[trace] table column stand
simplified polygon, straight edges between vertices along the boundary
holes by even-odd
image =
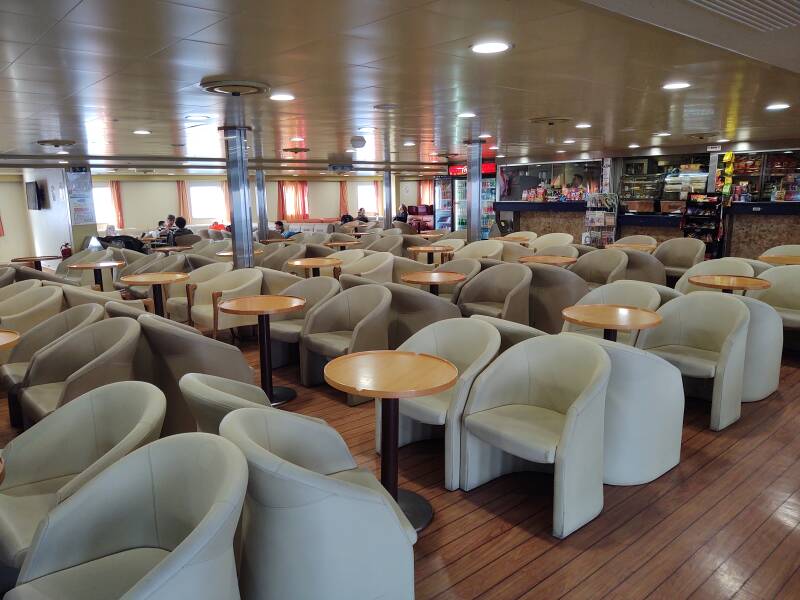
[[[318,267],[314,267],[313,269],[312,267],[312,277],[316,277],[320,276],[320,270]]]
[[[617,330],[611,329],[604,329],[603,338],[606,340],[616,342],[617,340]]]
[[[159,316],[164,317],[163,295],[162,288],[161,284],[153,284],[151,289],[152,289],[153,300],[154,304],[154,310],[155,314]]]
[[[279,386],[273,386],[273,375],[271,361],[271,341],[270,318],[268,314],[258,314],[259,365],[261,376],[261,387],[268,397],[271,406],[276,407],[282,405],[296,397],[296,391],[290,388]]]
[[[33,261],[34,269],[38,271],[42,271],[42,262],[38,260],[34,260],[36,261]]]
[[[437,284],[430,284],[429,289],[430,293],[436,296],[440,295],[439,294],[439,285]]]
[[[99,286],[101,292],[104,291],[103,287],[103,283],[102,270],[100,269],[93,269],[94,279],[95,284]]]

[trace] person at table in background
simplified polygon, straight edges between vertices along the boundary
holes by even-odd
[[[405,204],[401,204],[399,208],[398,213],[394,218],[395,221],[407,222],[408,218],[408,213],[407,208]]]
[[[165,221],[161,220],[162,221],[158,221],[157,226],[154,230],[151,230],[143,234],[142,233],[142,237],[146,237],[157,238],[161,236],[165,225]]]
[[[219,222],[215,221],[207,228],[210,230],[216,230],[220,231],[225,230],[225,225],[219,223]]]
[[[176,230],[176,218],[174,214],[169,214],[166,219],[166,222],[160,230],[162,231],[161,235],[165,236],[170,232]]]
[[[342,225],[350,223],[354,221],[354,218],[348,213],[346,213],[341,216],[340,221]]]
[[[356,218],[356,220],[360,221],[364,223],[368,223],[370,221],[369,220],[365,213],[365,209],[363,208],[359,208]]]
[[[284,223],[279,220],[275,222],[275,231],[279,232],[283,238],[288,238],[295,234],[300,232],[296,232],[286,231],[285,228]]]
[[[177,217],[175,220],[175,224],[176,228],[169,232],[168,236],[168,245],[175,245],[175,239],[181,236],[194,234],[192,230],[186,227],[186,222],[185,218],[181,217]]]

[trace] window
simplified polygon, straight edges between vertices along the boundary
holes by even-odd
[[[96,222],[110,225],[117,226],[117,218],[112,197],[110,185],[106,184],[105,185],[93,186],[92,195]]]
[[[376,216],[380,214],[378,203],[378,199],[376,191],[376,186],[374,182],[367,183],[357,183],[357,191],[358,207],[359,209],[363,208],[368,216]]]
[[[227,221],[225,202],[222,187],[219,183],[210,182],[204,183],[191,184],[189,187],[191,218],[193,220],[212,220]]]

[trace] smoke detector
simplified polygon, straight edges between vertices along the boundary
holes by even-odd
[[[223,95],[243,96],[248,95],[263,94],[269,92],[270,88],[268,84],[261,82],[246,80],[237,80],[217,79],[213,77],[206,77],[199,83],[200,87],[207,92]]]
[[[39,140],[35,143],[44,147],[58,148],[69,147],[75,145],[76,141],[68,139],[42,139],[44,140]]]
[[[363,148],[366,144],[366,139],[362,136],[353,136],[350,140],[350,144],[352,148]]]

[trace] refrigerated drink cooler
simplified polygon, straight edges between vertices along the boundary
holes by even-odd
[[[466,199],[467,182],[465,176],[459,177],[440,177],[435,180],[435,220],[436,228],[448,228],[452,230],[462,230],[467,228]],[[495,219],[493,206],[496,199],[496,177],[483,175],[481,183],[480,213],[481,233],[481,239],[488,239],[490,230]]]

